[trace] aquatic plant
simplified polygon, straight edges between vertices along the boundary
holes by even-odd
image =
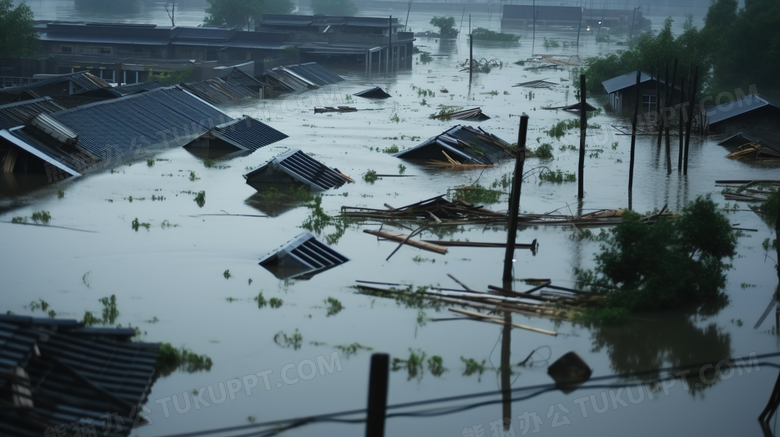
[[[398,153],[400,149],[399,148],[396,144],[392,144],[391,146],[383,148],[382,151],[384,153],[391,154]]]
[[[284,332],[282,331],[277,332],[274,336],[273,341],[280,346],[285,348],[289,348],[291,347],[296,350],[301,348],[303,338],[302,335],[297,328],[296,328],[293,334],[289,336]]]
[[[405,172],[407,168],[405,165],[401,164],[399,164],[398,169],[399,170],[399,174],[403,175]]]
[[[34,311],[38,310],[45,311],[48,309],[49,305],[45,300],[41,299],[37,300],[39,301],[32,301],[28,306],[29,309],[34,312]]]
[[[471,31],[471,35],[474,41],[494,41],[512,43],[517,43],[520,39],[520,35],[516,35],[507,33],[496,32],[482,27],[477,27]]]
[[[538,176],[541,181],[548,182],[557,183],[572,182],[576,182],[576,175],[572,172],[562,172],[561,169],[557,169],[554,171],[548,168],[544,168],[539,172]]]
[[[206,168],[210,168],[214,166],[215,164],[215,160],[208,158],[206,158],[202,160],[202,162]]]
[[[210,371],[213,364],[212,359],[206,355],[199,355],[184,347],[178,348],[173,347],[170,343],[160,343],[159,354],[156,364],[156,376],[166,377],[175,371],[180,370],[189,373],[193,373],[203,371]]]
[[[481,376],[485,370],[485,366],[486,360],[479,362],[471,358],[465,358],[461,356],[460,359],[464,363],[466,367],[463,373],[463,376],[469,376],[475,373],[478,373],[478,378],[481,382]]]
[[[65,193],[63,188],[62,187],[58,187],[58,193],[57,191],[58,197],[60,199],[64,197]]]
[[[473,204],[494,204],[499,202],[502,192],[500,191],[490,189],[476,183],[475,185],[455,187],[447,191],[448,196],[454,201],[462,201]]]
[[[99,298],[99,302],[103,305],[102,314],[102,318],[99,318],[93,315],[91,311],[86,311],[84,316],[81,322],[84,326],[89,327],[96,325],[113,325],[120,314],[117,307],[116,295],[112,295],[108,297]]]
[[[337,299],[329,296],[324,302],[325,302],[327,306],[327,310],[326,317],[329,317],[337,314],[344,309],[342,303]]]
[[[537,149],[532,149],[530,153],[531,157],[537,158],[545,160],[551,160],[555,158],[552,152],[553,148],[551,144],[547,143],[543,143]]]
[[[138,231],[140,227],[143,227],[147,229],[147,232],[151,227],[150,223],[140,222],[139,222],[138,218],[133,218],[135,219],[131,222],[131,226],[133,230]]]
[[[198,206],[202,208],[205,204],[205,191],[199,191],[194,199],[194,200],[198,205]]]
[[[155,163],[155,160],[152,158],[150,158],[146,160],[148,168],[149,167],[153,167]]]
[[[425,51],[421,51],[419,59],[420,62],[424,64],[428,64],[428,63],[432,62],[433,58],[430,53]]]
[[[28,222],[26,217],[18,216],[12,218],[11,222],[17,224],[24,224]]]
[[[428,368],[432,375],[438,377],[448,370],[443,365],[443,358],[437,355],[433,355],[427,360]]]
[[[369,183],[372,184],[377,180],[378,180],[377,172],[374,170],[368,170],[367,172],[363,174],[363,180]]]
[[[364,350],[369,351],[374,350],[370,347],[364,346],[356,342],[348,345],[337,345],[333,347],[342,352],[345,356],[347,358],[358,353],[360,350]]]
[[[315,197],[304,185],[295,185],[290,187],[289,187],[287,191],[281,191],[274,187],[270,187],[265,191],[257,193],[256,196],[262,201],[270,203],[287,204],[302,202],[311,202]]]
[[[190,171],[189,176],[189,180],[191,181],[195,181],[200,179],[196,174],[194,171]]]
[[[391,366],[392,371],[406,370],[408,375],[408,380],[415,378],[421,379],[424,368],[423,367],[424,360],[426,356],[425,352],[419,349],[415,352],[413,349],[409,348],[410,354],[406,360],[395,357],[392,359]]]
[[[283,300],[279,298],[274,297],[269,299],[269,306],[272,308],[278,308],[282,306],[283,304]]]
[[[49,212],[44,210],[38,212],[34,212],[31,217],[32,221],[36,223],[48,224],[49,222],[52,218]]]
[[[262,308],[267,305],[267,302],[263,295],[263,294],[262,290],[254,299],[257,304],[258,304],[258,308]]]

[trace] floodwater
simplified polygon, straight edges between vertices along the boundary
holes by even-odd
[[[469,91],[468,76],[456,67],[469,53],[463,37],[455,42],[421,39],[416,44],[435,55],[432,63],[389,77],[364,77],[362,72],[335,68],[347,81],[314,91],[222,108],[232,116],[251,115],[288,134],[290,138],[244,157],[219,162],[207,169],[199,158],[182,149],[163,151],[151,167],[144,160],[44,188],[0,197],[0,232],[4,245],[0,310],[30,315],[29,302],[43,298],[63,318],[81,318],[85,311],[100,312],[99,298],[116,294],[121,324],[139,327],[142,341],[169,342],[214,359],[210,372],[178,372],[156,381],[146,406],[151,424],[133,432],[140,436],[162,436],[366,408],[370,352],[362,350],[351,357],[334,347],[355,342],[405,360],[413,349],[440,356],[447,371],[437,377],[428,368],[413,378],[404,370],[391,372],[388,405],[499,390],[502,326],[472,321],[418,321],[419,310],[354,292],[357,280],[457,287],[447,273],[478,290],[501,284],[503,249],[452,247],[445,256],[403,246],[389,261],[385,260],[397,244],[379,241],[361,231],[380,227],[374,223],[350,227],[332,247],[352,260],[307,280],[280,280],[257,264],[257,259],[300,233],[310,210],[302,206],[269,218],[198,216],[202,214],[264,214],[247,202],[255,192],[240,175],[289,148],[299,148],[357,181],[323,196],[323,210],[335,215],[342,206],[397,207],[446,193],[448,188],[477,182],[486,186],[512,170],[512,161],[484,171],[446,171],[402,161],[376,149],[409,147],[456,124],[427,119],[437,105],[480,106],[492,119],[476,125],[513,143],[517,138],[519,113],[529,114],[528,147],[552,140],[543,131],[571,114],[538,109],[544,106],[574,103],[574,91],[565,80],[554,89],[529,91],[512,84],[533,79],[570,80],[568,71],[529,71],[511,63],[531,56],[530,34],[518,47],[475,45],[475,57],[503,60],[505,67],[476,76]],[[763,435],[756,419],[766,403],[777,375],[774,369],[762,363],[747,370],[720,365],[720,378],[667,379],[654,391],[636,385],[623,390],[587,386],[567,394],[557,390],[516,392],[510,413],[502,407],[500,395],[417,407],[387,421],[387,435],[501,435],[500,418],[510,416],[515,434],[596,436],[608,431],[638,435]],[[729,305],[714,315],[693,317],[680,313],[643,314],[641,319],[619,328],[593,327],[514,314],[513,322],[560,332],[556,338],[515,328],[511,334],[511,364],[522,362],[533,350],[535,365],[512,366],[511,386],[519,388],[551,383],[545,367],[568,351],[578,351],[597,377],[778,351],[773,316],[753,330],[777,285],[773,259],[766,258],[760,243],[772,233],[755,214],[742,205],[727,217],[732,223],[755,230],[740,237],[739,253],[728,276]],[[778,171],[725,159],[726,151],[711,140],[692,139],[688,177],[666,172],[663,155],[651,137],[638,138],[633,205],[638,212],[665,206],[676,211],[696,196],[709,193],[723,206],[715,179],[775,179]],[[605,113],[591,120],[602,128],[589,134],[583,210],[626,207],[630,136],[616,135],[617,118]],[[555,285],[572,286],[574,267],[591,267],[598,243],[573,240],[574,230],[564,227],[521,228],[518,241],[539,240],[539,252],[516,251],[515,277],[551,278]],[[550,184],[532,178],[524,182],[520,210],[537,213],[577,211],[576,183]],[[317,422],[287,431],[285,435],[364,435],[364,424]],[[578,145],[578,132],[571,132],[555,144],[555,161],[527,160],[526,171],[541,165],[576,173],[577,153],[559,151],[561,144]],[[504,242],[505,230],[500,227],[471,226],[458,229],[451,239]],[[45,209],[53,217],[50,227],[13,225],[5,222]],[[394,97],[377,103],[346,96],[372,86],[381,86]],[[574,47],[545,50],[538,41],[545,36],[571,42],[577,35],[538,32],[536,53],[577,54]],[[313,114],[313,106],[347,104],[369,110],[342,114]],[[279,331],[292,335],[296,328],[303,337],[300,349],[280,347],[273,339]],[[367,170],[397,175],[401,164],[412,177],[383,178],[370,185],[361,178]],[[252,298],[261,293],[284,300],[281,308],[259,308]],[[591,55],[616,48],[598,44],[585,36],[579,55]],[[467,376],[461,357],[485,362],[485,374]],[[487,15],[474,16],[474,25],[498,30],[499,18]],[[329,318],[324,300],[331,296],[341,301],[345,309]],[[430,14],[412,14],[410,26],[422,31]],[[438,407],[460,407],[485,400],[493,403],[448,411],[427,411]],[[452,313],[425,309],[426,318],[449,318]],[[195,191],[206,191],[206,203],[201,209],[193,200]],[[413,86],[434,91],[424,105]],[[150,224],[150,230],[130,228],[134,218]],[[202,402],[194,403],[192,391],[200,391]],[[312,371],[323,360],[332,366]],[[487,206],[505,210],[505,195],[501,204]],[[177,227],[162,228],[164,220]]]

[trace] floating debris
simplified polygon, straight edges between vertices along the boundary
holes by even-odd
[[[580,111],[581,104],[579,102],[574,104],[570,105],[554,107],[542,107],[539,109],[550,110],[562,110],[577,113],[581,112]],[[597,111],[597,108],[594,107],[586,102],[586,106],[585,107],[587,112]]]
[[[469,126],[457,125],[440,134],[425,141],[417,146],[398,153],[392,156],[407,159],[434,160],[442,158],[442,151],[455,160],[459,159],[458,164],[469,164],[492,165],[498,160],[514,158],[515,154],[509,143],[485,131],[481,128],[473,128]]]
[[[292,149],[267,162],[243,176],[248,184],[260,192],[272,187],[291,187],[295,185],[303,185],[313,191],[322,191],[339,187],[353,180],[337,171],[328,167],[301,151],[296,149]]]
[[[513,87],[524,87],[542,89],[548,89],[558,84],[545,80],[535,80],[531,81],[514,84]]]
[[[355,93],[352,95],[359,97],[373,99],[384,99],[392,97],[392,96],[379,87],[376,87]]]
[[[342,112],[357,112],[358,110],[357,108],[348,106],[340,106],[336,107],[314,107],[314,113],[321,113]]]
[[[490,117],[483,113],[480,107],[472,108],[471,109],[457,110],[454,108],[448,108],[444,107],[438,112],[429,116],[430,119],[447,120],[453,119],[458,120],[482,121],[490,119]]]
[[[309,279],[319,273],[349,261],[349,259],[319,241],[310,232],[304,232],[260,259],[259,264],[267,269],[279,279]]]

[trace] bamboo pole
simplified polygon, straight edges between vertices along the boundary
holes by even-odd
[[[470,65],[469,66],[469,88],[471,85],[472,81],[474,61],[473,54],[473,39],[471,27],[471,13],[469,19],[469,61]]]
[[[641,81],[641,70],[637,70],[636,81],[635,85],[636,89],[634,114],[632,120],[632,133],[630,151],[629,177],[628,186],[629,211],[632,209],[632,198],[633,180],[635,161],[635,152],[636,136],[638,116],[639,106],[639,101],[641,97],[640,89]]]
[[[685,78],[681,78],[680,91],[680,102],[678,128],[679,145],[678,146],[678,173],[682,172],[683,158],[683,148],[684,144],[683,139],[684,135],[683,108],[685,84]]]
[[[580,146],[579,153],[578,176],[578,199],[582,200],[584,196],[584,168],[585,152],[586,134],[587,122],[586,99],[586,78],[584,74],[580,74],[580,79]]]
[[[669,97],[670,93],[669,82],[669,69],[667,63],[666,67],[665,80],[665,101],[663,115],[663,120],[664,128],[661,132],[661,136],[665,131],[665,149],[667,169],[667,174],[671,174],[671,153],[670,148],[669,127],[669,123],[668,110],[670,98]]]
[[[692,86],[690,96],[687,125],[684,149],[684,157],[683,174],[687,175],[689,151],[690,136],[692,127],[694,106],[695,106],[698,83],[698,65],[694,69]]]
[[[471,311],[457,309],[455,308],[450,308],[449,311],[461,314],[480,319],[482,319],[503,325],[506,324],[504,320],[500,318],[483,315],[483,314]],[[514,323],[511,323],[511,326],[522,329],[553,336],[557,336],[559,334],[556,332]]]
[[[520,197],[522,185],[523,171],[525,156],[525,149],[526,139],[529,117],[524,113],[520,118],[520,122],[513,182],[510,198],[508,215],[509,220],[503,274],[503,280],[510,280],[512,277],[512,266],[514,259],[514,252],[516,239]]]
[[[363,232],[390,240],[403,243],[411,246],[430,251],[442,254],[447,253],[447,248],[413,240],[406,240],[407,236],[403,235],[392,234],[380,231],[376,231],[369,229],[365,229]]]

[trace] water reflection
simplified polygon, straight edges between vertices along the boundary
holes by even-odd
[[[672,366],[686,366],[719,361],[731,357],[731,335],[718,327],[714,322],[701,326],[697,319],[701,318],[686,312],[670,312],[662,314],[642,315],[631,322],[629,326],[593,326],[591,339],[594,353],[605,350],[610,360],[612,371],[617,374],[625,374],[643,372],[642,379],[657,379],[660,375],[655,369]],[[708,383],[699,383],[699,368],[691,368],[688,377],[697,379],[690,384],[690,393],[694,395],[715,382],[714,374],[705,373]],[[717,312],[717,308],[711,308],[708,312]]]

